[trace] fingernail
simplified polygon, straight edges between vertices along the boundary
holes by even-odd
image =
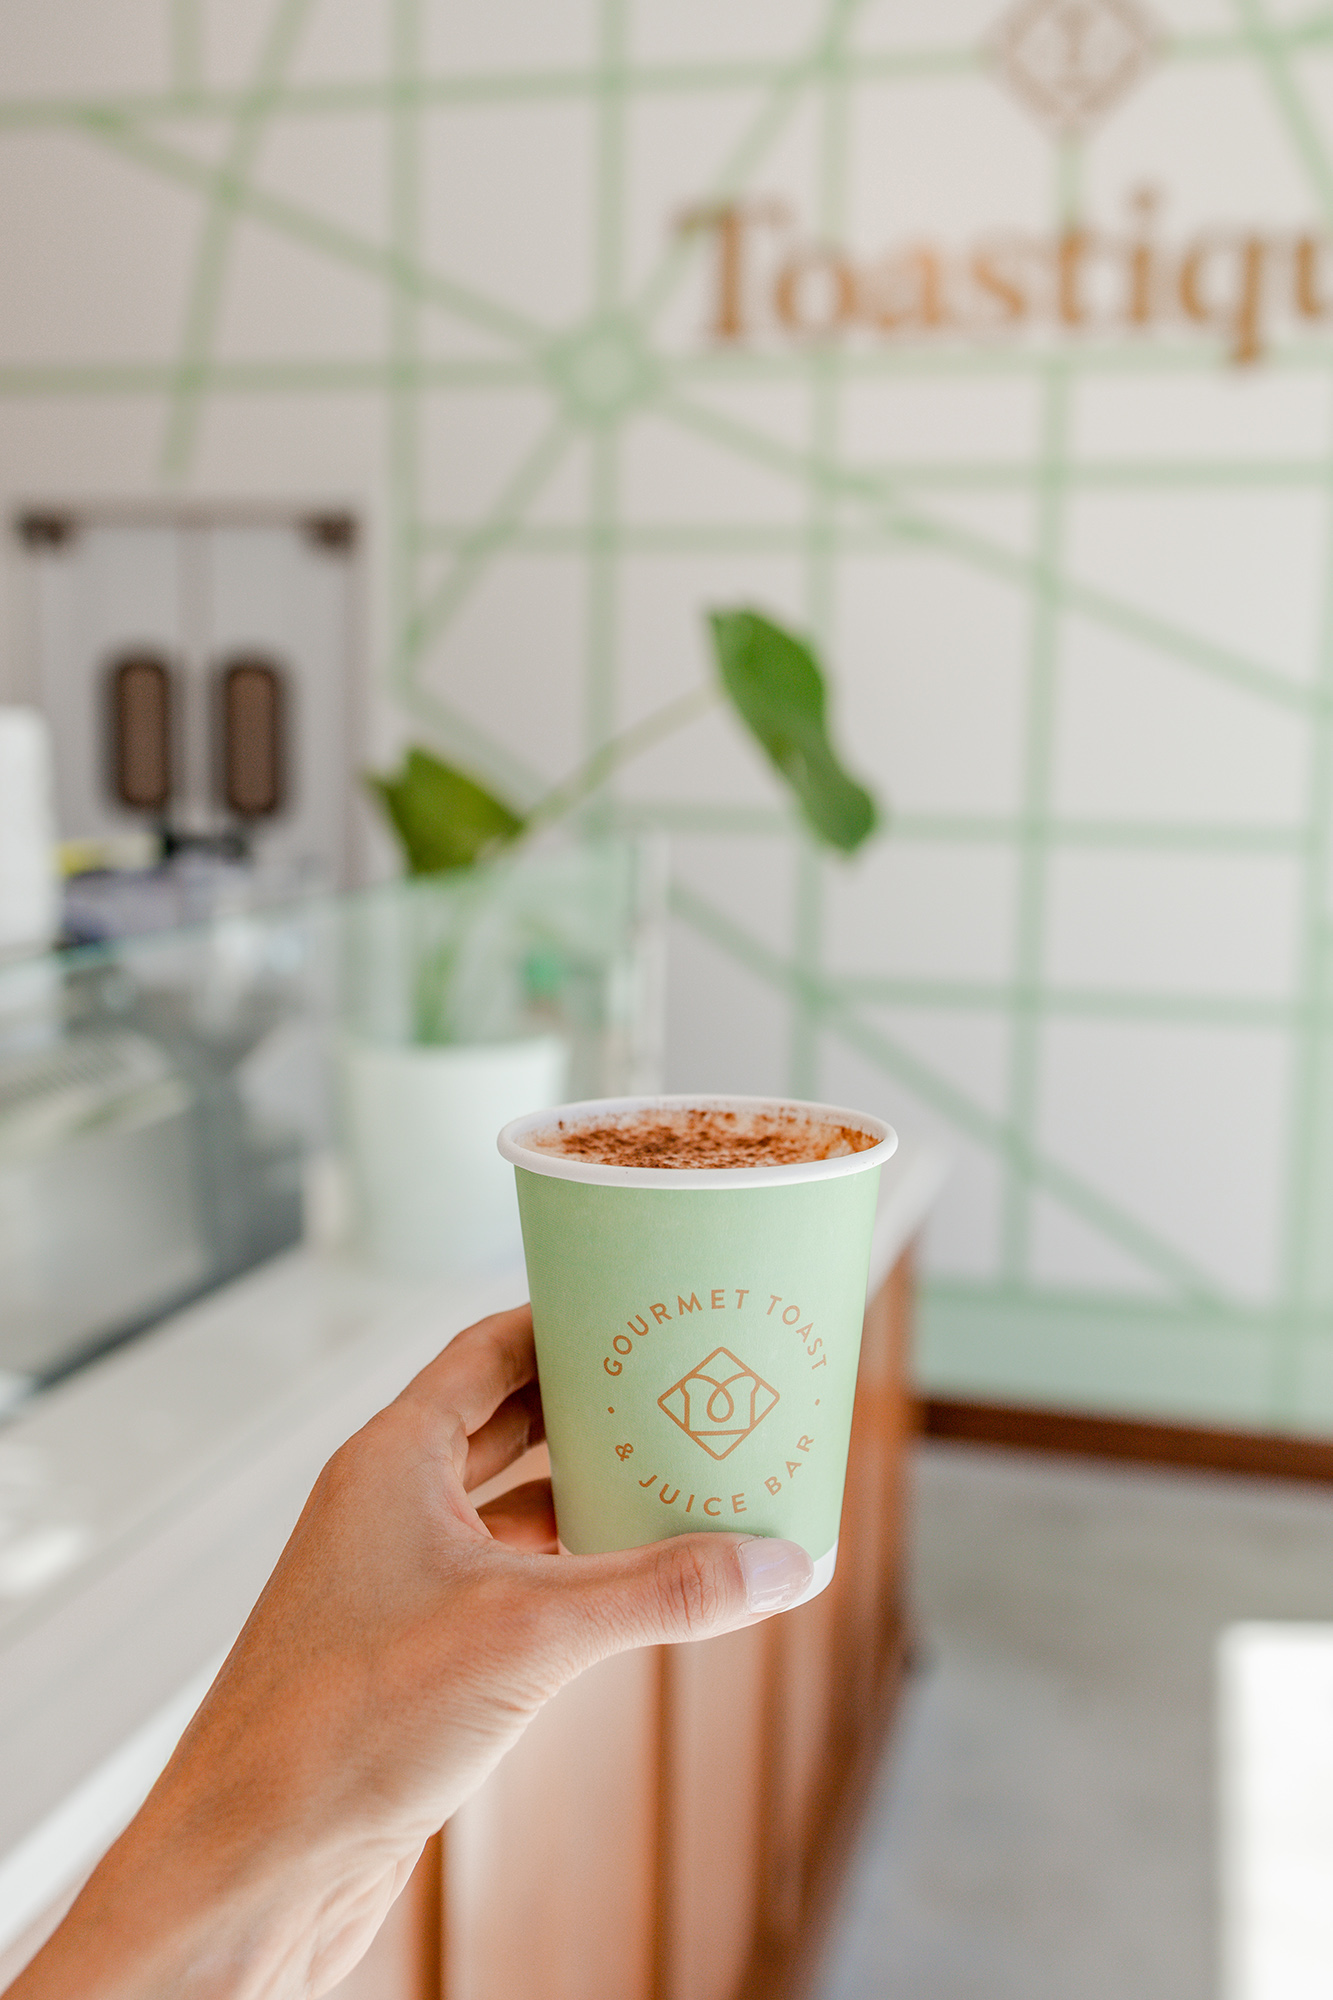
[[[747,1609],[752,1613],[765,1613],[780,1610],[794,1604],[810,1585],[814,1573],[812,1561],[806,1551],[794,1542],[766,1537],[754,1537],[739,1545],[738,1556],[746,1588]]]

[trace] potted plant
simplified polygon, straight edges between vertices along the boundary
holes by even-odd
[[[608,744],[526,812],[422,746],[410,746],[398,771],[366,780],[402,848],[410,893],[372,912],[357,941],[358,975],[375,983],[380,1006],[360,1009],[358,1031],[343,1047],[342,1094],[364,1231],[376,1256],[393,1267],[424,1273],[518,1255],[519,1241],[511,1175],[493,1148],[494,1135],[507,1119],[566,1097],[568,1042],[557,1021],[542,1024],[540,966],[557,962],[567,944],[543,899],[545,885],[519,864],[543,831],[571,818],[618,769],[720,700],[727,702],[792,793],[810,833],[831,849],[851,854],[873,832],[879,816],[872,795],[843,769],[829,739],[825,677],[809,644],[752,609],[710,613],[716,679],[653,714]]]

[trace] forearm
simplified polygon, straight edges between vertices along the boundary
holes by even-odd
[[[333,1855],[291,1863],[246,1848],[228,1837],[225,1827],[203,1825],[188,1799],[170,1793],[153,1799],[101,1862],[59,1928],[5,1997],[11,2000],[168,2000],[297,2000],[320,1990],[314,1980],[336,1934],[346,1927],[350,1913],[340,1909],[344,1874]]]

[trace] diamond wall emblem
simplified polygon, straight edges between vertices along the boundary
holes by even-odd
[[[658,1398],[659,1407],[688,1435],[715,1459],[724,1459],[762,1422],[780,1400],[778,1392],[729,1350],[721,1346]]]
[[[1135,0],[1020,0],[1001,19],[992,41],[993,60],[1012,90],[1040,119],[1065,133],[1086,129],[1122,99],[1144,73],[1156,48],[1157,34]]]

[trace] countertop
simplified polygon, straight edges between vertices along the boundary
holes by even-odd
[[[179,1314],[50,1391],[0,1432],[0,1933],[1,1953],[88,1868],[138,1806],[232,1643],[326,1458],[462,1327],[527,1295],[522,1267],[427,1285],[394,1281],[337,1255],[302,1249],[279,1258]],[[904,1142],[884,1170],[870,1271],[872,1293],[919,1229],[946,1175],[946,1160],[935,1148]]]

